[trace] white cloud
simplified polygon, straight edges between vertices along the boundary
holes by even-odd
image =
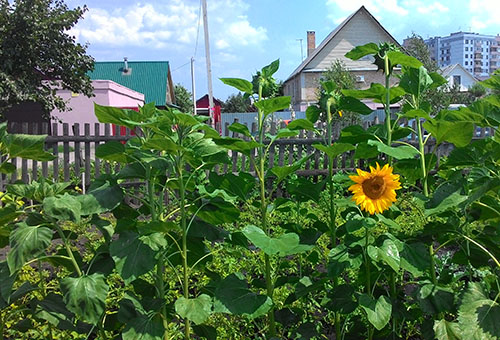
[[[198,1],[171,0],[165,5],[146,3],[115,9],[109,11],[96,7],[91,7],[77,26],[70,31],[81,42],[88,42],[93,45],[122,46],[138,46],[159,49],[168,46],[172,48],[193,48],[198,34],[199,5]],[[214,0],[209,2],[209,19],[210,37],[216,48],[225,50],[240,46],[258,45],[268,38],[266,29],[262,27],[254,27],[245,15],[250,7],[242,0]],[[203,23],[201,23],[198,48],[203,45]]]
[[[487,28],[500,28],[498,17],[498,13],[500,13],[500,1],[496,0],[469,0],[469,7],[470,19],[469,23],[471,30],[481,33],[481,31]],[[495,32],[490,32],[491,35]],[[495,33],[499,33],[498,31]]]
[[[352,0],[348,1],[342,0],[327,0],[327,6],[331,6],[335,5],[341,10],[345,12],[353,12],[359,8],[364,5],[372,14],[385,13],[391,13],[396,14],[401,16],[405,16],[409,14],[409,10],[403,7],[398,4],[398,0]]]
[[[423,4],[417,7],[417,11],[420,13],[425,14],[434,14],[442,15],[442,13],[450,11],[449,10],[449,8],[438,2],[435,2],[428,5]]]

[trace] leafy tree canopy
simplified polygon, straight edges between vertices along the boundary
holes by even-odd
[[[230,95],[224,103],[222,108],[224,112],[234,113],[241,112],[255,112],[256,110],[254,106],[253,106],[249,97],[246,97],[239,92],[238,94],[234,94]]]
[[[0,113],[12,105],[25,101],[33,101],[40,102],[48,112],[56,108],[62,111],[66,110],[66,103],[56,95],[56,88],[61,87],[88,96],[92,96],[92,88],[90,79],[86,74],[93,69],[94,59],[85,53],[87,46],[75,42],[75,37],[70,35],[69,31],[77,22],[86,10],[87,6],[71,9],[61,0],[17,0],[13,1],[0,0],[0,84]]]
[[[188,113],[192,114],[193,112],[193,106],[192,95],[184,86],[180,84],[176,84],[174,88],[176,103],[180,108],[181,112]]]

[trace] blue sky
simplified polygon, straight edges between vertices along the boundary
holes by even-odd
[[[235,91],[220,82],[219,77],[240,77],[249,79],[256,70],[280,57],[281,67],[275,77],[284,81],[301,62],[301,51],[299,39],[303,39],[304,55],[306,51],[306,30],[316,31],[316,41],[317,45],[344,19],[363,4],[399,42],[413,32],[425,37],[439,35],[444,35],[461,30],[495,35],[500,33],[500,0],[444,0],[440,1],[406,0],[207,0],[214,92],[215,97],[224,100]],[[196,92],[198,98],[207,92],[204,51],[203,23],[198,27],[200,0],[145,0],[140,2],[131,0],[65,0],[70,7],[86,5],[90,9],[72,31],[80,43],[89,43],[88,53],[98,61],[122,60],[125,55],[131,60],[168,60],[171,66],[173,81],[191,89],[191,81],[189,61],[193,55],[196,60]]]

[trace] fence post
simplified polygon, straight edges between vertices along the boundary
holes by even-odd
[[[95,123],[94,130],[95,130],[94,135],[95,133],[96,139],[94,145],[94,149],[95,169],[95,177],[96,179],[100,177],[100,160],[96,155],[95,157],[95,152],[97,149],[100,143],[99,141],[100,133],[100,128],[101,124],[99,123]]]
[[[85,151],[85,160],[84,158],[85,166],[84,174],[85,178],[85,184],[83,188],[81,189],[86,190],[85,186],[86,187],[90,184],[91,178],[91,152],[90,148],[91,148],[90,142],[88,138],[90,138],[90,124],[85,122],[84,127],[84,134],[86,138],[86,140],[84,144]]]
[[[29,182],[28,169],[28,160],[24,158],[21,159],[21,164],[22,172],[21,179],[24,183],[28,183]],[[22,131],[23,134],[27,134],[29,133],[29,129],[28,124],[27,122],[23,122],[21,125]]]
[[[58,183],[59,179],[59,157],[58,142],[54,142],[53,147],[53,153],[55,157],[53,161],[53,181]],[[53,123],[52,128],[52,136],[57,137],[58,135],[58,125],[57,123]]]
[[[43,161],[42,164],[42,176],[45,178],[49,177],[48,176],[48,163],[47,161]],[[48,135],[49,131],[49,123],[45,122],[43,122],[41,128],[41,130],[42,134],[47,135]],[[46,149],[47,149],[47,147],[43,148]]]
[[[70,160],[70,153],[68,137],[69,135],[69,127],[68,123],[63,123],[63,165],[64,181],[68,182],[70,179],[70,170],[69,166]]]

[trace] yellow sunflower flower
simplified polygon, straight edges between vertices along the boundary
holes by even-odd
[[[370,166],[371,173],[358,169],[357,170],[358,176],[349,176],[355,183],[348,188],[353,194],[352,200],[363,210],[368,212],[372,215],[376,213],[381,213],[389,208],[396,199],[396,190],[401,189],[398,175],[392,173],[393,168],[386,164],[382,169],[377,162],[376,168]]]

